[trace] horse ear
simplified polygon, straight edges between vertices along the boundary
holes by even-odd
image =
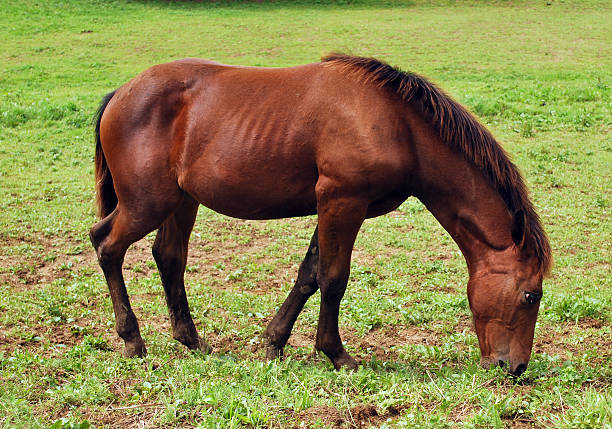
[[[525,234],[525,226],[526,222],[525,215],[523,210],[519,210],[514,213],[511,233],[513,241],[518,247],[522,246],[524,240]]]

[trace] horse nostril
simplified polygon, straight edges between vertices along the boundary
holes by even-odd
[[[526,371],[527,367],[525,364],[522,363],[518,365],[514,372],[514,375],[517,376],[517,377],[521,375]]]
[[[506,362],[502,360],[498,360],[498,365],[500,368],[504,368],[506,363]]]

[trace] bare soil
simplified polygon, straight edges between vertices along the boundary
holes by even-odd
[[[324,405],[311,407],[293,415],[301,424],[294,427],[320,427],[316,424],[322,423],[329,427],[338,428],[353,428],[357,429],[368,428],[379,425],[388,420],[392,420],[400,415],[402,408],[398,408],[392,406],[383,412],[379,412],[375,406],[371,404],[362,404],[347,410],[341,410]]]

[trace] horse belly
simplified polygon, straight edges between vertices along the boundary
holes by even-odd
[[[179,182],[181,188],[198,200],[203,205],[221,214],[242,219],[271,219],[311,215],[316,213],[315,185],[317,180],[316,167],[299,169],[284,167],[276,160],[270,159],[266,162],[254,162],[238,161],[222,163],[212,162],[208,159],[201,159],[192,165],[189,171],[183,174]]]

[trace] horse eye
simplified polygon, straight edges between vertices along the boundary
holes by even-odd
[[[541,294],[533,292],[524,292],[526,302],[529,304],[534,304],[538,302],[541,297]]]

